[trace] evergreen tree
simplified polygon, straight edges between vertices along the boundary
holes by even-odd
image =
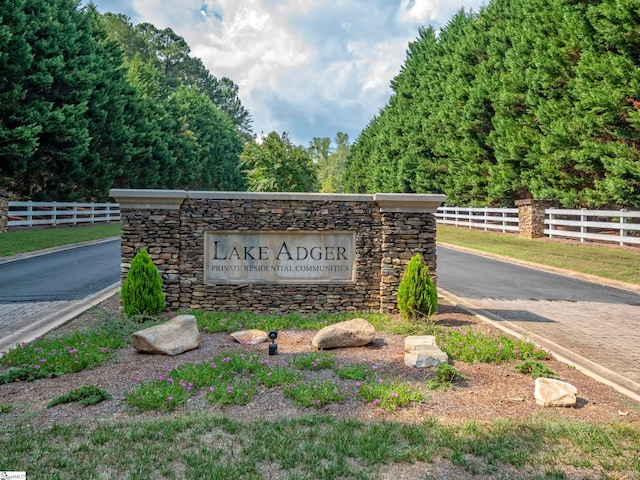
[[[35,116],[30,118],[29,112],[25,111],[22,99],[26,93],[25,77],[33,62],[34,58],[27,37],[30,27],[28,18],[25,12],[25,0],[16,0],[10,1],[2,0],[0,12],[0,189],[17,191],[21,188],[16,182],[16,177],[25,174],[29,166],[29,161],[38,146],[38,136],[43,128]]]
[[[247,179],[250,191],[267,192],[312,192],[317,191],[316,169],[308,152],[304,147],[292,145],[287,133],[280,135],[275,132],[271,132],[259,142],[254,140],[246,144],[240,157]]]

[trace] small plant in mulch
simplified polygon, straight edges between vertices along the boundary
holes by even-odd
[[[80,405],[85,406],[93,405],[105,400],[112,398],[110,394],[104,390],[92,385],[86,385],[75,389],[65,394],[55,398],[48,403],[46,407],[50,408],[62,404],[76,402]]]
[[[431,390],[441,389],[446,390],[453,387],[456,380],[463,380],[468,378],[462,374],[454,367],[448,363],[440,363],[435,370],[435,378],[427,383],[427,388]]]
[[[402,316],[409,320],[425,319],[429,321],[430,317],[437,312],[438,303],[436,286],[429,274],[429,268],[424,262],[420,254],[416,254],[409,262],[404,272],[397,291],[398,308]]]
[[[504,334],[496,336],[457,327],[454,329],[438,331],[436,338],[439,348],[446,352],[450,359],[467,363],[479,362],[484,363],[504,363],[515,359],[524,360],[530,359],[535,360],[544,360],[550,358],[550,354],[545,350],[538,347],[530,341],[514,338]]]
[[[128,317],[137,317],[146,318],[153,317],[160,313],[165,307],[165,296],[162,291],[162,279],[155,264],[154,264],[145,248],[143,248],[137,253],[132,262],[126,278],[122,285],[120,294],[124,310]]]
[[[373,405],[389,411],[394,411],[399,407],[403,407],[411,403],[418,403],[424,400],[423,394],[408,383],[400,380],[392,380],[379,379],[367,382],[360,384],[356,381],[356,393],[358,398]]]
[[[526,360],[520,364],[515,367],[515,370],[523,374],[528,375],[534,378],[544,377],[545,378],[557,378],[557,373],[539,362],[534,360]]]
[[[339,378],[346,380],[359,380],[361,381],[366,379],[372,366],[367,364],[359,363],[357,364],[350,364],[335,368],[335,371]]]
[[[4,414],[9,413],[12,411],[13,407],[11,404],[0,404],[0,414]]]
[[[321,383],[306,383],[298,384],[294,383],[284,388],[283,392],[285,396],[289,398],[295,403],[303,407],[310,407],[319,408],[328,403],[335,402],[341,402],[345,400],[348,391],[331,382],[323,382]]]

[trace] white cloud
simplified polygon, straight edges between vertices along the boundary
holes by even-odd
[[[110,6],[130,15],[135,22],[149,22],[160,28],[170,27],[191,45],[193,55],[201,58],[208,69],[217,77],[227,76],[239,85],[241,101],[253,116],[255,132],[288,131],[294,142],[305,145],[315,136],[334,136],[337,131],[347,132],[352,140],[384,105],[391,93],[389,85],[404,61],[408,42],[416,39],[418,26],[430,24],[439,27],[463,6],[462,2],[450,0],[183,0],[179,2],[163,0],[93,0],[101,11],[114,11]],[[482,0],[465,1],[464,7],[477,9],[483,4]],[[127,3],[131,6],[127,12],[122,10]]]

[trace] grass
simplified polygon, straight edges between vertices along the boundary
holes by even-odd
[[[437,226],[437,241],[535,263],[640,285],[640,271],[637,267],[640,262],[640,250],[628,248],[623,249],[591,244],[569,244],[547,241],[543,239],[536,240],[522,239],[509,235],[471,230],[441,225]]]
[[[406,470],[411,463],[447,460],[456,466],[459,474],[470,477],[474,474],[490,475],[494,478],[511,478],[515,467],[531,479],[575,479],[575,469],[589,469],[590,473],[578,474],[580,478],[635,478],[640,469],[640,432],[636,426],[616,424],[594,426],[568,420],[550,421],[539,416],[523,422],[500,420],[485,424],[470,422],[446,424],[429,417],[420,425],[375,421],[368,422],[313,415],[292,419],[237,421],[209,411],[159,419],[148,418],[134,422],[109,421],[88,425],[56,425],[40,431],[25,424],[0,435],[0,464],[7,470],[28,470],[30,478],[112,478],[223,479],[234,478],[253,479],[272,478],[295,479],[374,479],[391,466]]]
[[[111,395],[104,390],[92,385],[86,385],[81,387],[74,389],[67,393],[57,397],[50,401],[47,405],[48,409],[61,404],[76,402],[80,405],[85,406],[94,405],[102,401],[110,399]]]
[[[496,336],[488,336],[481,333],[457,327],[453,329],[440,329],[435,336],[438,345],[451,359],[470,363],[480,362],[485,363],[501,363],[517,359],[521,360],[532,359],[543,360],[549,358],[549,353],[545,350],[538,347],[530,341],[519,339],[503,334]]]
[[[40,378],[54,377],[79,371],[101,365],[113,357],[116,349],[127,347],[131,333],[157,323],[157,319],[142,324],[131,320],[119,318],[106,320],[94,327],[84,331],[74,331],[56,338],[40,338],[28,343],[22,343],[6,352],[0,359],[0,365],[9,369],[0,375],[0,385],[16,381],[31,381]]]
[[[138,378],[125,395],[127,403],[136,410],[172,411],[171,416],[146,415],[123,422],[111,420],[88,425],[68,424],[36,429],[26,419],[0,428],[0,464],[5,470],[28,471],[31,478],[202,478],[363,479],[388,478],[388,468],[406,470],[411,463],[449,461],[459,476],[489,475],[493,478],[512,478],[514,469],[529,479],[568,479],[580,471],[580,478],[634,478],[640,471],[640,429],[637,425],[613,423],[598,425],[560,419],[552,414],[536,416],[523,422],[499,419],[489,422],[443,422],[427,416],[422,424],[373,420],[369,421],[313,415],[315,408],[334,402],[363,402],[391,412],[424,400],[429,384],[418,385],[381,375],[376,365],[364,364],[339,365],[330,351],[272,357],[248,351],[220,354],[208,360],[175,365],[151,379]],[[55,338],[40,339],[2,357],[7,364],[57,363],[59,371],[74,371],[77,358],[68,351],[103,342],[89,339],[125,337],[141,324],[124,320],[107,319],[79,336],[74,332]],[[473,335],[460,328],[448,328],[437,338],[453,344],[452,354],[470,361],[500,361],[544,359],[547,353],[508,338]],[[245,405],[260,391],[277,388],[295,404],[309,409],[306,417],[233,420],[219,413],[225,405]],[[264,316],[242,313],[199,317],[212,329],[259,322],[314,328],[341,320],[341,316],[322,316],[314,319],[292,314]],[[200,391],[213,407],[192,413],[178,408]],[[450,388],[461,376],[446,364],[432,388]],[[86,385],[53,401],[77,401],[101,396]],[[411,322],[393,327],[391,320],[381,315],[372,318],[378,325],[413,333],[422,327]],[[45,342],[59,342],[65,354],[54,361],[60,347]],[[332,374],[315,381],[319,369]],[[3,411],[11,412],[12,405],[3,405]]]
[[[56,247],[88,241],[120,236],[120,223],[112,223],[108,224],[73,227],[66,227],[20,230],[7,232],[0,235],[0,257],[9,256],[21,253],[31,252],[48,248]]]

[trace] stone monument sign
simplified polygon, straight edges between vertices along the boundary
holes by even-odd
[[[176,190],[135,190],[113,189],[109,193],[120,204],[122,228],[122,279],[126,277],[132,258],[145,246],[163,278],[163,289],[170,309],[282,311],[372,311],[397,312],[397,290],[404,268],[414,254],[420,253],[436,278],[435,211],[445,199],[444,195],[398,194],[357,195],[302,193],[200,192]]]

